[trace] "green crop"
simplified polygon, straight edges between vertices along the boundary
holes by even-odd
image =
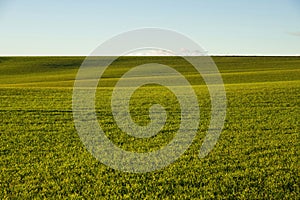
[[[200,107],[201,117],[198,133],[189,149],[174,163],[158,171],[141,174],[126,173],[112,169],[99,162],[86,150],[79,137],[75,128],[72,111],[72,96],[74,80],[84,57],[1,57],[0,62],[0,171],[0,199],[38,199],[42,198],[57,199],[209,199],[296,199],[300,197],[299,132],[300,57],[213,57],[223,77],[227,95],[227,114],[223,131],[214,149],[203,160],[197,157],[209,124],[210,114],[210,100],[208,91],[200,75],[181,58],[171,57],[123,57],[114,62],[103,75],[96,93],[96,110],[99,123],[109,139],[127,151],[143,152],[154,151],[166,145],[173,137],[179,127],[180,119],[179,115],[180,111],[176,97],[163,86],[149,85],[139,88],[132,97],[130,104],[132,118],[138,124],[145,125],[149,122],[148,109],[154,103],[164,104],[168,112],[168,118],[165,126],[157,136],[146,139],[138,139],[127,135],[120,130],[115,122],[110,109],[110,98],[114,85],[124,73],[132,67],[149,62],[158,62],[173,67],[183,74],[192,85],[197,95]]]

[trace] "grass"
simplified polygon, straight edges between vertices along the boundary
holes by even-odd
[[[169,142],[178,128],[178,105],[174,96],[163,87],[144,87],[137,91],[132,98],[132,117],[137,123],[145,124],[149,121],[147,110],[152,103],[161,102],[170,110],[166,126],[156,137],[149,139],[137,139],[120,132],[114,121],[108,105],[113,87],[120,76],[133,65],[149,62],[161,62],[177,69],[192,83],[198,97],[201,111],[201,121],[197,135],[193,143],[183,156],[175,162],[161,170],[143,174],[124,173],[110,168],[97,161],[85,148],[79,138],[74,125],[72,111],[72,88],[77,71],[84,57],[2,57],[0,61],[0,157],[0,199],[64,198],[85,199],[93,198],[100,199],[204,199],[212,198],[239,199],[296,199],[300,196],[299,149],[299,141],[300,57],[213,57],[222,75],[226,87],[228,105],[225,126],[218,143],[208,156],[203,159],[198,158],[199,149],[209,123],[210,109],[209,94],[200,76],[181,59],[168,57],[124,58],[119,59],[108,69],[99,85],[96,106],[99,122],[110,139],[116,144],[127,150],[141,152],[156,150]]]

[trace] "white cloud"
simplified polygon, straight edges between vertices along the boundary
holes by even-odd
[[[295,36],[300,36],[300,32],[288,32],[288,34]]]
[[[127,56],[200,56],[207,55],[207,52],[203,52],[198,50],[192,51],[191,51],[187,49],[183,48],[178,51],[179,52],[174,52],[166,50],[160,49],[140,49],[129,53],[125,55]]]

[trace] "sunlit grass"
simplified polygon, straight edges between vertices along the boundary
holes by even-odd
[[[228,109],[224,129],[216,146],[205,159],[198,159],[199,149],[209,123],[210,111],[209,93],[201,78],[189,69],[185,69],[184,61],[167,58],[164,62],[176,66],[183,66],[181,71],[192,84],[198,97],[201,114],[201,121],[197,135],[192,145],[180,159],[162,170],[144,174],[133,174],[120,172],[107,167],[92,157],[82,144],[74,126],[72,110],[72,89],[77,70],[84,58],[34,58],[0,58],[0,153],[1,157],[0,166],[0,198],[80,198],[109,199],[118,198],[139,199],[143,198],[158,199],[242,198],[247,199],[296,199],[299,194],[299,130],[300,58],[274,57],[215,57],[214,59],[222,74],[226,88]],[[163,88],[154,89],[146,87],[138,91],[132,98],[133,118],[138,123],[147,123],[147,109],[152,102],[163,95],[162,100],[173,112],[163,132],[152,139],[140,140],[121,134],[112,117],[109,106],[110,95],[114,84],[123,73],[135,64],[145,62],[149,59],[159,60],[164,58],[132,58],[124,58],[115,63],[120,68],[108,70],[97,91],[96,109],[99,122],[110,139],[117,145],[127,150],[142,152],[156,149],[168,143],[176,130],[179,120],[176,114],[176,99]],[[149,97],[149,90],[153,91]]]

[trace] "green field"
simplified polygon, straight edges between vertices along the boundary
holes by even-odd
[[[300,195],[299,130],[300,68],[300,57],[213,57],[222,75],[227,95],[227,115],[223,131],[217,144],[207,157],[202,159],[198,158],[199,150],[209,124],[210,108],[209,94],[201,77],[183,59],[172,57],[124,57],[117,60],[108,69],[99,83],[96,105],[99,123],[113,142],[124,149],[131,151],[144,152],[155,150],[167,144],[175,134],[180,120],[178,116],[178,103],[171,92],[160,86],[150,86],[139,89],[132,97],[132,118],[141,125],[149,123],[148,108],[154,103],[163,103],[169,113],[166,125],[157,136],[147,139],[137,139],[122,133],[114,122],[109,105],[110,97],[114,85],[122,74],[136,65],[151,62],[159,62],[173,67],[183,74],[192,85],[197,94],[201,111],[201,121],[197,135],[192,145],[177,161],[161,170],[142,174],[126,173],[109,168],[95,159],[85,148],[77,134],[73,120],[72,107],[72,93],[75,76],[79,67],[84,59],[83,57],[0,57],[0,170],[0,199],[37,199],[41,198],[58,199],[209,199],[298,199]]]

